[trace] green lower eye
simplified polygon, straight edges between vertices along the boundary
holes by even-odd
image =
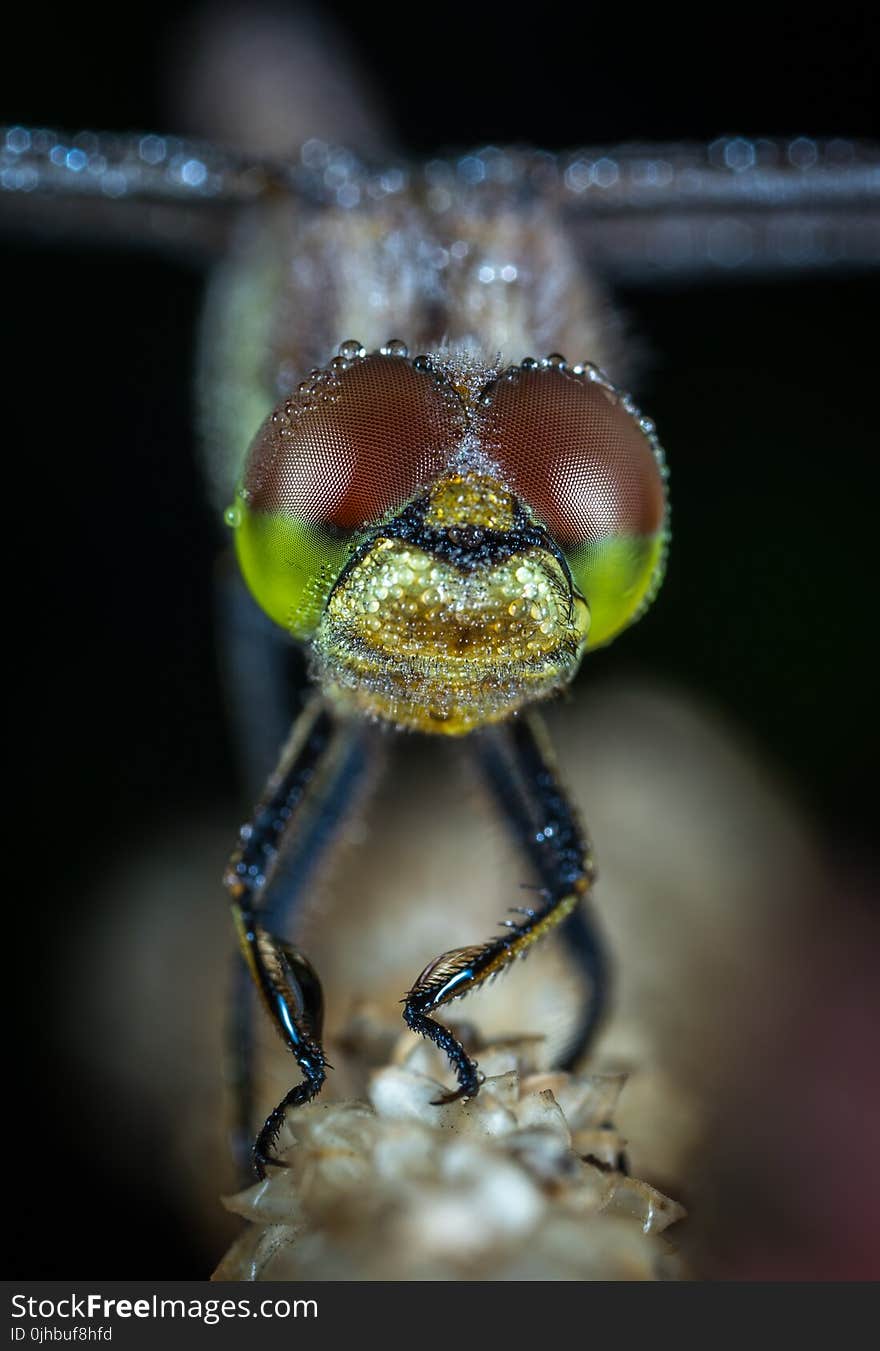
[[[235,530],[236,551],[243,575],[252,594],[263,610],[277,623],[298,638],[309,638],[317,626],[332,587],[350,553],[350,541],[333,535],[313,524],[305,524],[286,513],[253,511],[239,501],[226,514],[227,521]]]
[[[591,615],[591,628],[586,646],[589,651],[607,643],[642,614],[653,598],[662,580],[667,537],[662,531],[649,536],[621,535],[607,538],[566,554],[575,584],[587,601]]]

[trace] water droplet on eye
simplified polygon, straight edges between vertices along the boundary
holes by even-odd
[[[380,350],[382,355],[394,357],[408,357],[408,348],[406,344],[399,339],[389,339]]]
[[[225,509],[224,514],[224,523],[231,528],[237,528],[241,522],[241,510],[237,504],[232,504]]]
[[[539,364],[535,358],[527,357],[521,361],[521,367],[526,370],[531,370],[537,368]]]
[[[547,358],[548,365],[554,368],[565,368],[567,363],[565,357],[558,353],[551,353]]]
[[[350,339],[341,343],[338,350],[340,358],[350,361],[366,356],[366,350],[358,340]]]

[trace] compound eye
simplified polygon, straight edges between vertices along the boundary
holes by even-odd
[[[244,575],[257,601],[278,622],[301,638],[314,630],[328,592],[345,561],[351,536],[400,508],[442,471],[452,445],[463,433],[465,412],[456,393],[401,356],[375,354],[347,360],[341,356],[324,371],[316,372],[266,419],[248,453],[231,518],[237,528],[236,545]]]
[[[457,427],[463,424],[463,408],[451,389],[437,386],[431,375],[418,371],[405,359],[375,354],[317,372],[269,416],[249,449],[240,492],[253,511],[289,513],[297,520],[352,532],[398,508],[442,469]]]
[[[481,445],[495,458],[517,494],[531,507],[566,556],[575,581],[591,608],[590,648],[606,642],[641,613],[659,584],[665,540],[666,498],[662,458],[650,424],[640,419],[624,396],[600,379],[556,365],[513,369],[488,388],[481,410]]]

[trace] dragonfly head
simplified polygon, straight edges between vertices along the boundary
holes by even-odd
[[[312,641],[316,677],[336,704],[406,727],[456,735],[501,718],[569,683],[587,649],[608,641],[643,610],[659,584],[666,539],[664,471],[652,427],[594,368],[568,368],[560,357],[501,371],[467,353],[446,352],[409,362],[396,343],[369,357],[357,344],[345,343],[335,364],[311,377],[267,419],[250,450],[230,519],[242,568],[257,602],[295,637]]]

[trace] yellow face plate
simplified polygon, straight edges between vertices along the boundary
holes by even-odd
[[[341,704],[412,729],[457,735],[484,723],[500,720],[526,703],[545,696],[570,680],[583,652],[589,628],[587,604],[572,590],[558,559],[546,549],[528,546],[495,563],[486,562],[464,569],[427,550],[397,538],[380,537],[341,577],[331,594],[314,642],[322,684]],[[485,479],[469,488],[459,480],[433,490],[431,511],[463,494],[462,510],[448,525],[474,524],[473,514],[508,511],[503,488],[495,505],[487,503]]]

